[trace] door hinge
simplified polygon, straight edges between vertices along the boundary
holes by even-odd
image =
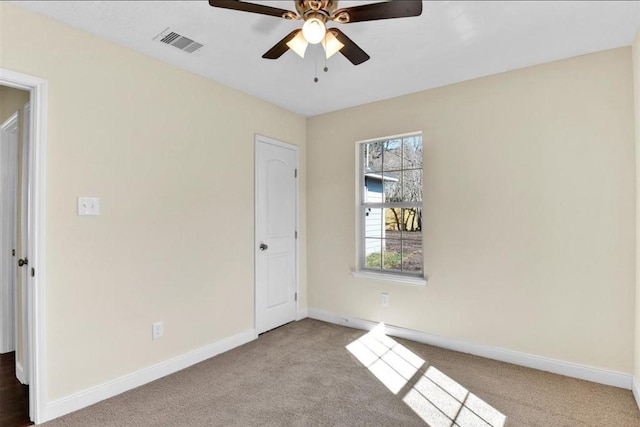
[[[298,233],[296,229],[295,234],[295,239],[299,238],[298,237]]]
[[[12,249],[12,256],[15,256],[15,249]]]
[[[298,169],[296,169],[298,168],[294,169],[294,178],[297,178],[298,173]]]
[[[298,295],[296,291],[295,296],[295,301],[299,300],[298,299]]]
[[[31,268],[31,277],[35,277],[35,269],[33,268]]]

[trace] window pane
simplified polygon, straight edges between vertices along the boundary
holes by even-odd
[[[383,238],[383,222],[382,209],[376,208],[364,208],[365,232],[365,237],[370,238]]]
[[[369,172],[378,172],[382,171],[382,167],[384,146],[384,142],[376,142],[372,143],[362,144],[362,157],[364,161],[364,170],[365,174]]]
[[[402,208],[384,208],[383,213],[384,211],[385,231],[385,235],[384,237],[400,239],[401,237],[400,231],[402,224]]]
[[[367,238],[369,239],[365,239],[365,253],[364,268],[382,268],[382,255],[381,257],[382,249],[382,239],[371,239]]]
[[[422,201],[422,170],[410,170],[403,172],[402,186],[403,188],[403,201]]]
[[[403,169],[421,169],[423,161],[422,144],[422,136],[414,136],[412,137],[404,138],[403,141],[404,154],[403,165]]]
[[[386,171],[394,170],[398,170],[402,169],[402,139],[395,139],[384,142],[383,163],[383,170]]]
[[[417,240],[405,239],[403,242],[403,249],[402,270],[408,272],[412,272],[416,273],[421,272],[423,268],[422,240]],[[422,233],[418,232],[413,232],[416,233]]]
[[[402,173],[400,172],[385,172],[382,180],[384,191],[383,202],[397,202],[402,201],[402,183],[401,185]]]
[[[383,180],[382,176],[378,173],[369,173],[364,175],[364,203],[380,203],[384,201],[383,194]]]
[[[399,239],[383,239],[383,269],[388,270],[401,270],[402,262],[402,257],[401,253],[402,245],[402,241]]]
[[[422,210],[421,208],[405,208],[402,215],[403,223],[401,229],[403,230],[402,234],[402,238],[404,239],[421,240]]]

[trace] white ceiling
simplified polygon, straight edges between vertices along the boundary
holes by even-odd
[[[33,2],[17,1],[18,6],[37,12],[268,101],[305,116],[312,116],[353,106],[510,70],[601,50],[630,45],[640,25],[640,2],[586,1],[490,1],[424,2],[423,14],[419,17],[346,24],[330,24],[338,27],[371,56],[370,60],[356,67],[338,53],[328,61],[329,73],[323,73],[324,59],[319,45],[310,47],[304,60],[290,50],[277,60],[262,59],[261,55],[301,23],[273,17],[210,7],[207,1],[39,1]],[[203,48],[191,55],[151,40],[167,27],[204,44]],[[267,1],[263,4],[294,10],[293,1]],[[340,1],[340,8],[373,2]],[[313,83],[316,68],[319,82]]]

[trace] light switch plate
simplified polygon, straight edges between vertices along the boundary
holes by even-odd
[[[381,303],[382,307],[389,307],[390,303],[389,302],[389,294],[387,293],[381,293]]]
[[[98,215],[100,214],[99,197],[78,197],[78,216]]]
[[[152,339],[155,340],[161,338],[163,335],[164,330],[163,326],[163,322],[156,322],[152,324]]]

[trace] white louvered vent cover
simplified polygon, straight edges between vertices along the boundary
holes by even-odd
[[[158,35],[153,39],[160,42],[177,48],[190,54],[195,52],[203,46],[203,44],[199,43],[184,35],[167,28]]]

